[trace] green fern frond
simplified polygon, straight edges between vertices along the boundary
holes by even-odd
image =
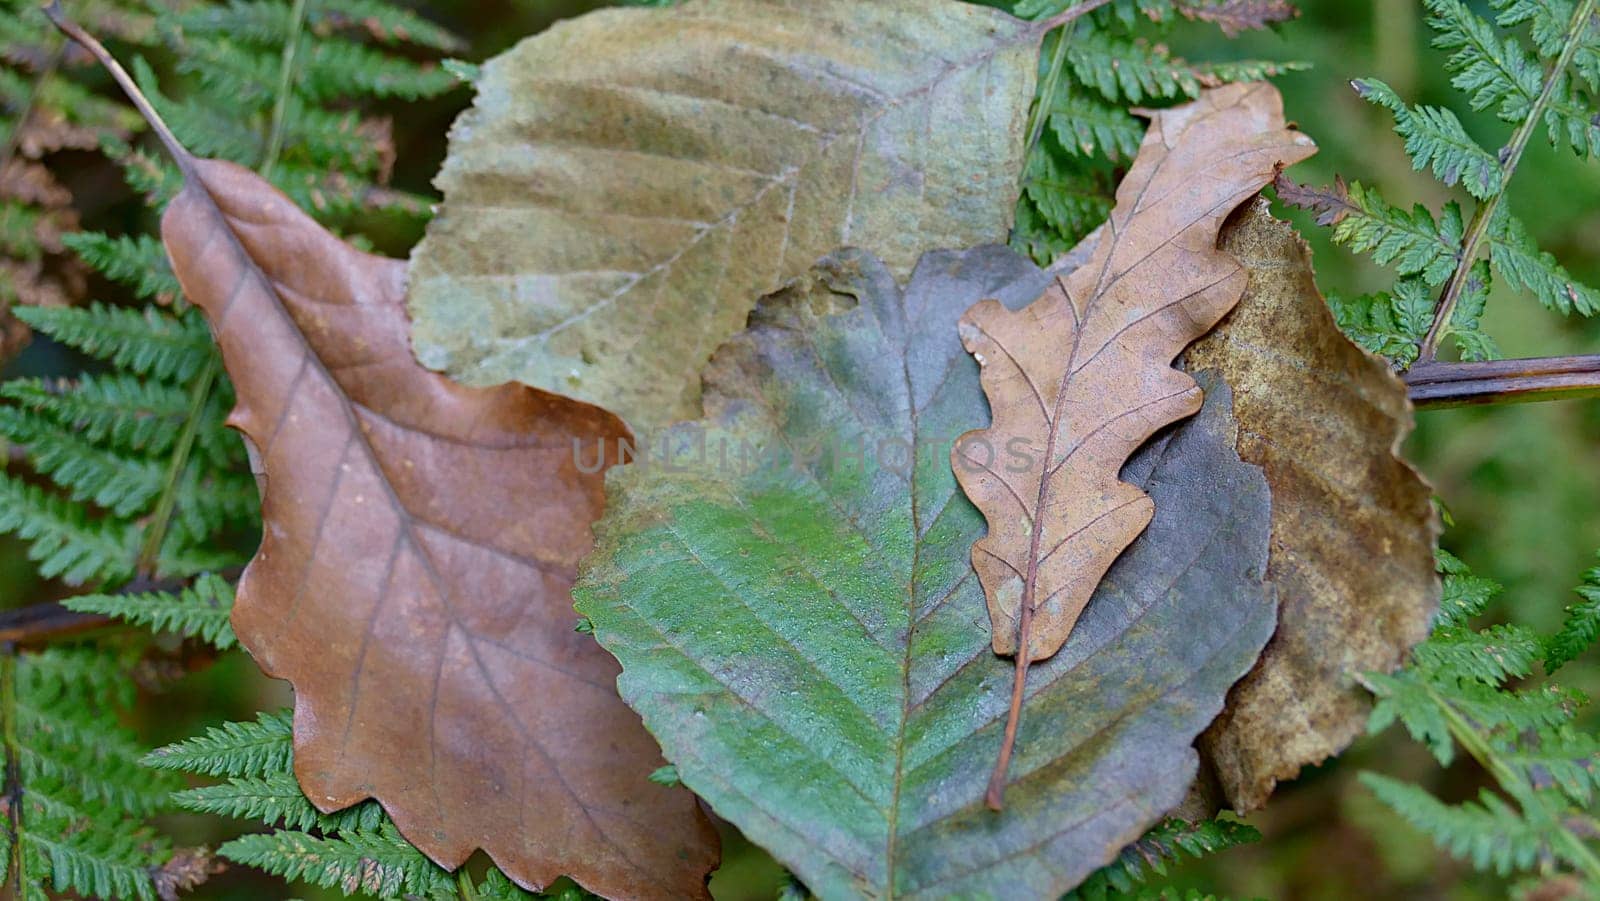
[[[78,308],[18,307],[14,314],[39,332],[127,372],[166,381],[189,382],[216,355],[204,318],[193,312],[175,316],[150,308],[139,310],[92,304]]]
[[[271,154],[269,135],[281,131],[283,142],[263,174],[302,207],[325,219],[344,220],[369,209],[384,209],[422,218],[430,213],[430,200],[386,188],[390,149],[385,122],[366,119],[350,108],[352,102],[433,97],[462,83],[447,69],[393,52],[398,45],[458,50],[461,43],[445,30],[381,0],[306,3],[301,40],[293,56],[292,91],[280,108],[278,95],[291,6],[282,0],[255,0],[164,13],[160,30],[180,51],[179,72],[193,77],[200,90],[176,103],[158,95],[152,83],[146,87],[179,136],[196,151],[261,168]],[[168,197],[178,182],[169,165],[116,147],[112,152],[127,163],[130,183],[161,201]]]
[[[1455,760],[1455,746],[1447,714],[1426,682],[1413,673],[1403,671],[1393,674],[1368,673],[1362,683],[1378,698],[1368,722],[1368,733],[1376,735],[1386,730],[1398,720],[1413,740],[1425,746],[1443,766],[1449,766]]]
[[[123,813],[107,807],[83,807],[82,801],[68,785],[46,778],[36,778],[29,783],[23,807],[24,819],[30,822],[45,822],[95,824],[107,819],[119,819]]]
[[[23,835],[24,847],[47,859],[53,889],[57,892],[75,891],[88,897],[103,899],[139,899],[143,901],[156,901],[155,889],[147,868],[149,856],[135,853],[130,849],[110,844],[104,831],[94,830],[69,834],[57,840],[30,832]]]
[[[1400,286],[1414,286],[1417,281],[1408,279],[1397,284],[1395,295],[1379,293],[1347,298],[1334,295],[1328,297],[1329,306],[1340,329],[1353,341],[1367,350],[1400,362],[1408,363],[1415,360],[1422,335],[1399,323],[1409,321],[1415,289],[1407,288],[1403,294]]]
[[[152,751],[144,760],[148,765],[165,770],[217,777],[258,777],[290,771],[292,758],[292,711],[261,712],[254,722],[229,722],[210,728],[202,735]]]
[[[466,894],[468,875],[439,868],[406,843],[378,804],[370,800],[333,814],[321,814],[304,795],[293,772],[292,715],[288,710],[261,715],[252,723],[229,722],[210,729],[203,735],[149,753],[144,762],[161,770],[224,778],[223,783],[180,791],[174,797],[181,808],[198,812],[253,819],[279,828],[273,833],[247,836],[221,846],[219,856],[282,876],[337,888],[346,894],[385,898],[458,898],[582,901],[593,897],[569,884],[539,895],[524,892],[492,868],[475,888],[475,894]]]
[[[363,120],[352,112],[325,110],[294,97],[290,102],[285,136],[298,151],[328,170],[347,174],[354,172],[377,172],[384,164],[384,150],[375,133],[375,123]]]
[[[46,247],[39,241],[39,236],[45,229],[43,222],[46,212],[20,203],[7,203],[0,207],[0,253],[9,258],[30,261],[37,261],[46,251]]]
[[[1457,346],[1461,359],[1467,361],[1485,361],[1501,358],[1501,353],[1494,339],[1482,331],[1482,317],[1486,309],[1491,282],[1491,271],[1488,262],[1479,260],[1468,273],[1459,301],[1449,320],[1447,332]],[[1428,300],[1431,313],[1431,299]]]
[[[1410,212],[1390,205],[1376,192],[1353,181],[1348,188],[1348,200],[1352,211],[1338,221],[1333,236],[1334,241],[1358,253],[1370,254],[1379,265],[1393,266],[1401,277],[1419,276],[1430,286],[1441,285],[1454,270],[1464,237],[1465,227],[1459,206],[1453,203],[1445,204],[1437,221],[1426,208],[1417,203]]]
[[[1368,772],[1361,777],[1381,800],[1456,856],[1504,875],[1560,863],[1573,869],[1593,886],[1600,886],[1600,858],[1590,844],[1599,835],[1582,809],[1593,803],[1600,783],[1600,740],[1573,725],[1583,695],[1551,684],[1518,689],[1502,687],[1504,682],[1531,676],[1534,662],[1548,652],[1546,643],[1523,627],[1500,625],[1473,632],[1466,620],[1482,611],[1499,586],[1471,575],[1461,560],[1441,551],[1438,566],[1445,575],[1445,602],[1436,632],[1414,651],[1413,665],[1395,674],[1369,674],[1362,680],[1379,698],[1369,727],[1375,732],[1398,720],[1446,766],[1459,746],[1494,778],[1504,797],[1485,791],[1478,802],[1451,806],[1416,787]]]
[[[1032,192],[1025,188],[1016,208],[1016,218],[1010,243],[1014,248],[1028,256],[1041,266],[1046,266],[1072,249],[1076,242],[1074,238],[1075,233],[1065,233],[1041,213],[1033,196],[1040,188]],[[1088,222],[1087,227],[1092,229],[1096,223]]]
[[[1500,26],[1510,28],[1525,24],[1529,25],[1534,44],[1541,56],[1553,57],[1558,53],[1573,12],[1572,0],[1493,0],[1492,5],[1499,11],[1495,19]]]
[[[223,532],[235,523],[258,520],[260,516],[258,488],[253,478],[245,474],[233,473],[213,473],[203,475],[193,468],[179,478],[170,527],[172,541],[186,553],[203,549],[209,538]],[[210,548],[216,564],[206,569],[220,569],[243,564],[248,561],[249,553],[232,547]],[[161,571],[177,575],[175,570],[163,567]]]
[[[28,557],[38,564],[41,574],[50,578],[60,578],[70,584],[82,584],[96,579],[115,581],[131,576],[137,536],[117,523],[91,520],[81,507],[36,486],[29,485],[0,473],[0,532],[13,534],[29,543]]]
[[[157,239],[150,235],[112,237],[103,233],[83,232],[63,236],[63,243],[103,276],[132,288],[138,298],[166,303],[178,297],[181,291],[164,250]]]
[[[1355,341],[1373,352],[1408,362],[1416,357],[1419,345],[1431,322],[1433,302],[1425,284],[1420,278],[1407,278],[1397,282],[1393,294],[1371,294],[1348,300],[1335,297],[1328,300],[1338,323]]]
[[[297,55],[296,93],[305,100],[318,105],[353,99],[385,99],[418,100],[446,92],[460,85],[455,77],[435,64],[422,65],[363,45],[334,38],[306,36]],[[252,52],[225,38],[189,41],[179,71],[196,76],[209,92],[222,97],[226,91],[241,91],[240,102],[263,102],[275,98],[279,61],[275,52]],[[287,22],[287,4],[280,4],[283,20]]]
[[[1049,145],[1031,158],[1024,185],[1024,191],[1041,218],[1055,233],[1064,237],[1069,246],[1089,233],[1104,220],[1110,209],[1110,196],[1106,188],[1107,174],[1086,161],[1055,151],[1055,139],[1047,136],[1045,143]]]
[[[1536,734],[1569,724],[1584,700],[1581,694],[1553,685],[1519,691],[1502,691],[1477,683],[1462,683],[1457,694],[1449,698],[1450,703],[1472,722],[1487,731],[1502,730],[1505,734],[1516,735],[1527,732]]]
[[[1482,793],[1479,801],[1454,805],[1446,804],[1419,787],[1373,773],[1361,773],[1361,781],[1387,805],[1413,826],[1424,832],[1455,857],[1471,862],[1477,869],[1492,869],[1502,876],[1530,869],[1542,858],[1551,853],[1542,829],[1527,821],[1504,801],[1489,792]]]
[[[134,687],[126,677],[126,661],[115,655],[77,647],[53,647],[25,656],[26,665],[19,667],[17,673],[18,691],[22,697],[34,699],[35,704],[88,709],[124,708],[131,707],[135,698]]]
[[[1509,679],[1527,676],[1544,653],[1545,647],[1543,640],[1529,628],[1513,625],[1495,625],[1481,631],[1459,628],[1439,629],[1414,651],[1414,663],[1437,677],[1480,682],[1487,685],[1499,686]]]
[[[270,775],[233,777],[221,784],[189,789],[177,793],[173,799],[177,806],[193,811],[261,821],[268,825],[303,831],[315,828],[325,833],[376,830],[384,820],[384,814],[376,802],[368,801],[334,814],[324,814],[317,810],[304,795],[292,772],[277,772]]]
[[[1458,0],[1429,0],[1430,24],[1439,34],[1434,46],[1455,51],[1447,64],[1455,75],[1451,84],[1469,95],[1474,110],[1500,104],[1499,117],[1506,122],[1519,123],[1526,119],[1539,99],[1546,76],[1542,66],[1512,37],[1497,38],[1493,27]],[[1592,100],[1575,94],[1566,80],[1557,80],[1545,102],[1544,122],[1551,144],[1565,143],[1580,155],[1600,154],[1600,128],[1589,109]],[[1554,4],[1563,8],[1532,13],[1527,7],[1553,5],[1513,3],[1498,17],[1501,25],[1516,25],[1530,17],[1536,20],[1535,43],[1543,57],[1555,57],[1573,10],[1570,4]],[[1565,16],[1556,24],[1548,16],[1551,11]],[[1581,72],[1586,55],[1581,53],[1575,63]]]
[[[1528,290],[1547,308],[1566,315],[1575,311],[1584,316],[1594,315],[1600,308],[1600,292],[1578,281],[1549,253],[1539,249],[1527,227],[1502,207],[1491,221],[1489,228],[1490,257],[1496,269],[1512,284]]]
[[[167,204],[183,189],[182,174],[168,161],[141,148],[133,147],[119,140],[108,140],[102,143],[102,151],[114,159],[122,169],[124,179],[133,190],[144,197],[148,205],[156,210],[164,210]]]
[[[1260,841],[1261,835],[1255,828],[1236,821],[1224,819],[1204,820],[1192,823],[1176,819],[1168,819],[1150,830],[1136,842],[1123,850],[1115,861],[1092,874],[1083,884],[1063,897],[1062,901],[1095,901],[1135,894],[1141,884],[1153,877],[1166,875],[1168,866],[1189,858],[1207,857],[1235,847]]]
[[[310,43],[296,89],[314,101],[333,101],[363,98],[418,100],[440,95],[459,86],[457,79],[450,73],[434,64],[422,64],[389,55],[358,44],[325,39]]]
[[[167,631],[201,639],[219,650],[228,650],[237,644],[229,619],[234,597],[232,587],[215,573],[206,573],[198,578],[193,585],[178,592],[152,592],[133,594],[101,594],[81,595],[66,599],[63,605],[74,611],[111,616],[156,632]]]
[[[1437,568],[1443,577],[1441,604],[1436,628],[1466,627],[1473,618],[1482,615],[1490,603],[1502,590],[1502,586],[1490,579],[1473,574],[1463,561],[1447,551],[1440,549],[1436,551]]]
[[[1462,0],[1425,0],[1436,47],[1449,52],[1445,66],[1472,109],[1491,109],[1513,129],[1503,146],[1492,152],[1469,135],[1456,115],[1445,107],[1408,105],[1386,83],[1369,78],[1351,82],[1362,97],[1389,110],[1416,170],[1430,170],[1443,185],[1460,185],[1479,203],[1465,229],[1458,210],[1448,230],[1431,228],[1431,219],[1419,206],[1412,217],[1386,205],[1376,194],[1353,185],[1347,203],[1340,184],[1333,190],[1279,189],[1280,199],[1320,212],[1319,224],[1336,226],[1335,240],[1386,265],[1397,261],[1401,277],[1422,274],[1430,287],[1444,286],[1434,304],[1434,320],[1415,349],[1407,336],[1375,326],[1365,317],[1350,317],[1366,329],[1358,338],[1402,367],[1435,360],[1441,340],[1449,336],[1465,362],[1498,359],[1500,350],[1481,325],[1493,276],[1532,293],[1548,309],[1591,315],[1600,310],[1600,292],[1576,281],[1552,255],[1541,250],[1504,203],[1507,187],[1534,135],[1542,128],[1553,145],[1566,145],[1582,157],[1600,154],[1600,120],[1595,93],[1600,86],[1600,26],[1595,23],[1593,0],[1493,0],[1499,29]],[[1522,38],[1502,28],[1529,23],[1536,54],[1528,51]],[[1428,246],[1431,232],[1447,239],[1441,253]]]
[[[1539,65],[1513,37],[1500,37],[1491,25],[1458,0],[1427,0],[1430,27],[1437,33],[1432,46],[1453,51],[1446,64],[1447,70],[1453,73],[1452,85],[1468,95],[1471,109],[1482,110],[1500,103],[1500,117],[1506,121],[1517,122],[1525,118],[1542,89],[1543,74]]]
[[[1067,60],[1078,82],[1095,90],[1108,101],[1130,104],[1156,99],[1188,98],[1198,94],[1200,83],[1195,72],[1181,62],[1174,60],[1165,48],[1129,38],[1097,31],[1073,36],[1068,46]]]
[[[449,873],[439,868],[408,843],[390,826],[371,833],[351,833],[330,837],[317,837],[301,832],[282,830],[268,834],[247,835],[223,844],[217,851],[221,857],[292,880],[301,880],[327,888],[336,888],[348,895],[363,894],[382,899],[422,898],[429,899],[456,899],[456,883]]]
[[[48,781],[65,785],[86,805],[100,805],[135,816],[151,814],[168,807],[171,787],[141,778],[145,775],[135,767],[112,763],[90,750],[50,743],[36,731],[21,736],[18,752],[19,773],[24,781]]]
[[[498,869],[490,868],[483,879],[472,891],[480,901],[529,901],[540,897],[553,901],[589,901],[596,897],[571,884],[555,886],[540,895],[535,895],[525,891],[516,885]]]
[[[424,217],[430,213],[432,201],[423,196],[382,186],[369,179],[353,177],[343,173],[331,173],[323,166],[285,163],[273,168],[269,174],[272,182],[298,205],[319,216],[332,219],[342,219],[367,209],[379,209],[408,216]]]
[[[1061,147],[1068,152],[1085,157],[1105,156],[1113,161],[1135,155],[1144,137],[1144,128],[1122,108],[1082,91],[1063,91],[1054,98],[1049,113],[1049,123]]]
[[[410,11],[383,0],[313,0],[307,3],[305,23],[313,33],[342,29],[357,29],[373,39],[386,44],[408,44],[446,52],[458,52],[465,49],[464,43],[455,35]],[[260,46],[280,48],[287,38],[287,7],[278,0],[231,0],[226,5],[212,4],[184,11],[171,20],[183,33],[190,36],[225,37]]]
[[[1588,807],[1594,802],[1596,789],[1600,787],[1600,741],[1595,736],[1569,730],[1539,736],[1538,741],[1509,749],[1503,752],[1504,761],[1521,770],[1530,785],[1537,789],[1554,788],[1578,805]]]
[[[1410,278],[1397,282],[1389,306],[1396,329],[1408,338],[1420,340],[1432,322],[1433,302],[1425,284],[1420,279]]]
[[[1559,631],[1548,639],[1544,657],[1545,669],[1552,673],[1587,651],[1600,637],[1600,567],[1595,567],[1584,573],[1583,582],[1576,590],[1581,599],[1579,603],[1566,607],[1566,619]]]
[[[165,477],[165,468],[160,461],[130,457],[83,442],[71,429],[13,408],[0,407],[0,436],[27,448],[34,468],[64,490],[77,503],[91,503],[119,518],[128,519],[147,510],[161,490]]]
[[[25,410],[78,433],[86,441],[120,451],[158,456],[170,452],[190,406],[190,398],[178,387],[153,380],[118,374],[100,376],[85,374],[77,383],[21,378],[0,384],[0,397],[17,405],[13,412]],[[27,438],[10,437],[13,442],[26,443]]]
[[[64,754],[89,763],[84,767],[109,780],[122,782],[141,794],[156,797],[177,786],[177,780],[144,767],[141,761],[146,752],[132,734],[115,724],[108,724],[100,717],[121,708],[96,706],[61,709],[61,696],[52,692],[24,691],[17,698],[14,712],[17,735],[22,745],[46,757]]]
[[[1475,198],[1484,199],[1498,193],[1503,185],[1503,173],[1496,158],[1468,135],[1457,117],[1448,109],[1427,106],[1409,107],[1387,84],[1375,79],[1358,79],[1352,83],[1362,98],[1391,110],[1395,120],[1395,131],[1404,138],[1406,151],[1418,171],[1430,167],[1436,177],[1446,185],[1462,184]]]
[[[121,661],[114,655],[86,648],[54,648],[43,652],[0,657],[0,734],[7,760],[17,764],[8,775],[19,802],[7,812],[9,839],[16,843],[16,871],[12,874],[24,897],[47,897],[46,890],[104,899],[154,899],[156,895],[149,873],[170,854],[170,844],[142,822],[146,815],[166,809],[177,778],[139,766],[144,750],[116,718],[132,699]]]
[[[181,784],[166,775],[142,767],[139,762],[144,752],[132,736],[106,727],[102,724],[82,721],[68,727],[50,711],[20,703],[17,710],[19,728],[18,741],[21,751],[24,777],[31,782],[60,786],[57,797],[63,805],[108,802],[102,809],[121,815],[154,813],[170,807],[170,794]],[[98,746],[84,748],[73,742],[95,742]]]
[[[1092,89],[1108,102],[1122,106],[1153,101],[1196,98],[1204,85],[1236,81],[1260,80],[1303,68],[1302,64],[1255,60],[1196,64],[1174,57],[1166,47],[1123,35],[1085,29],[1074,35],[1066,50],[1068,66],[1079,84]]]
[[[49,150],[70,149],[91,150],[98,141],[111,136],[126,136],[143,128],[143,124],[136,112],[116,100],[96,93],[88,86],[63,78],[57,78],[44,83],[39,95],[39,102],[54,115],[74,127],[47,145]],[[41,15],[38,19],[43,27],[50,28]]]
[[[160,81],[153,69],[142,57],[134,57],[130,68],[139,87],[162,117],[190,151],[200,156],[218,158],[249,164],[260,163],[265,147],[265,138],[258,130],[251,128],[248,119],[243,119],[223,106],[223,98],[229,96],[221,89],[181,99],[171,99],[163,93]]]

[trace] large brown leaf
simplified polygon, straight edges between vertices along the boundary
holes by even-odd
[[[1425,635],[1440,594],[1432,553],[1439,530],[1428,484],[1397,454],[1413,424],[1405,386],[1383,361],[1342,336],[1315,284],[1308,248],[1288,224],[1272,219],[1261,200],[1224,228],[1221,245],[1244,265],[1250,277],[1246,296],[1235,311],[1185,355],[1191,369],[1219,369],[1234,390],[1241,457],[1263,467],[1272,489],[1272,544],[1269,575],[1281,598],[1280,627],[1254,670],[1233,690],[1228,707],[1200,742],[1231,807],[1242,812],[1262,807],[1276,782],[1341,751],[1364,729],[1367,694],[1352,682],[1353,673],[1393,669]]]
[[[1055,282],[1038,301],[1017,312],[989,299],[974,306],[961,321],[962,341],[982,366],[983,386],[993,410],[993,425],[964,435],[951,455],[960,484],[988,520],[989,534],[974,545],[972,561],[987,594],[995,652],[1017,656],[1012,715],[1019,709],[1028,665],[1057,653],[1109,566],[1150,522],[1154,506],[1144,491],[1117,478],[1128,456],[1160,427],[1199,410],[1202,394],[1191,377],[1171,367],[1173,358],[1237,304],[1248,278],[1239,263],[1215,246],[1226,215],[1272,180],[1275,167],[1309,157],[1315,145],[1284,123],[1280,95],[1268,84],[1252,84],[1210,89],[1192,103],[1152,114],[1153,123],[1119,193],[1105,231],[1085,265]],[[1013,719],[991,787],[989,803],[997,808],[1015,727]],[[1001,468],[983,463],[999,455],[973,449],[1026,448],[1025,463]]]
[[[166,144],[186,182],[162,218],[162,238],[185,293],[207,315],[240,400],[229,421],[246,434],[262,475],[264,532],[261,547],[240,581],[232,621],[240,639],[267,672],[295,684],[295,771],[308,798],[325,813],[376,797],[408,840],[441,865],[454,868],[480,847],[517,882],[536,889],[565,874],[612,898],[706,898],[705,879],[717,858],[716,834],[688,791],[655,786],[647,778],[660,761],[656,744],[614,692],[617,664],[590,640],[573,632],[570,587],[603,505],[602,477],[579,470],[575,445],[627,435],[620,421],[602,410],[521,387],[467,389],[421,368],[411,358],[403,299],[404,263],[361,253],[330,235],[260,177],[231,163],[194,158],[179,144],[103,47],[68,22],[61,26],[103,59]]]

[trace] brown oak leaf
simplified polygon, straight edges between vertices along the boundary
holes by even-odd
[[[988,519],[989,534],[974,545],[972,560],[987,595],[995,652],[1017,657],[1011,714],[988,800],[998,810],[1029,664],[1057,653],[1108,567],[1149,524],[1154,508],[1147,494],[1117,477],[1131,453],[1162,426],[1195,413],[1203,399],[1194,379],[1170,366],[1185,346],[1215,325],[1240,299],[1248,277],[1238,262],[1215,246],[1224,217],[1271,181],[1278,166],[1299,161],[1315,152],[1310,139],[1285,125],[1281,97],[1272,86],[1259,82],[1208,89],[1193,103],[1157,112],[1093,254],[1085,265],[1055,282],[1040,300],[1017,312],[989,299],[969,309],[960,326],[963,342],[981,365],[983,385],[994,413],[992,426],[963,435],[951,456],[961,487]],[[1002,469],[982,463],[990,454],[973,452],[980,442],[990,448],[1023,449],[1026,463]]]
[[[718,858],[717,835],[689,791],[652,784],[647,777],[662,763],[657,745],[614,691],[618,664],[587,636],[575,634],[570,588],[604,502],[603,476],[580,470],[575,444],[625,437],[621,422],[603,410],[523,387],[465,388],[422,368],[412,358],[403,299],[405,263],[361,253],[330,234],[259,176],[231,163],[195,158],[180,145],[104,49],[70,23],[62,26],[102,57],[167,146],[186,182],[162,218],[162,237],[184,292],[207,316],[240,400],[229,420],[249,438],[263,485],[263,540],[238,587],[232,624],[263,670],[296,686],[294,768],[308,799],[326,813],[376,797],[407,839],[440,865],[455,869],[480,847],[516,882],[537,889],[564,875],[609,898],[706,898],[705,879]]]
[[[264,472],[262,547],[240,582],[233,620],[240,639],[267,672],[296,684],[296,772],[307,795],[325,812],[377,797],[408,839],[443,866],[455,867],[480,846],[524,886],[544,886],[564,873],[608,897],[697,897],[716,858],[716,838],[688,792],[658,787],[646,779],[661,763],[655,743],[615,693],[616,663],[586,636],[574,634],[569,590],[603,504],[603,477],[579,471],[573,445],[623,437],[622,424],[601,410],[518,386],[466,389],[420,367],[410,354],[403,298],[404,263],[362,254],[335,239],[254,174],[229,163],[193,159],[188,186],[163,217],[162,234],[185,294],[208,314],[241,400],[230,421],[251,439]]]

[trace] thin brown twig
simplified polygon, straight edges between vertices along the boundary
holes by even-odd
[[[1561,400],[1600,396],[1600,355],[1574,356],[1460,363],[1430,363],[1414,365],[1404,376],[1413,403],[1420,409]]]
[[[51,0],[41,10],[61,32],[86,49],[109,73],[166,148],[178,168],[191,183],[202,183],[195,172],[194,158],[173,133],[137,86],[135,81],[98,40],[68,18],[62,9],[59,0]]]
[[[76,612],[68,609],[59,602],[46,602],[6,611],[0,615],[0,648],[13,649],[36,648],[66,640],[73,640],[115,625],[117,621],[109,616]]]

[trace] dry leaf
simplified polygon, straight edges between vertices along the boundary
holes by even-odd
[[[150,878],[160,901],[176,901],[206,882],[213,876],[221,874],[227,870],[227,863],[206,847],[178,848],[165,863],[150,870]]]
[[[1271,181],[1278,165],[1296,162],[1315,152],[1310,139],[1285,126],[1279,92],[1265,83],[1209,89],[1192,103],[1151,114],[1153,121],[1094,252],[1083,266],[1056,281],[1040,300],[1015,313],[992,299],[975,305],[961,321],[962,341],[982,366],[983,385],[993,411],[993,425],[964,435],[951,455],[961,486],[989,521],[989,534],[974,545],[972,560],[987,594],[995,653],[1017,656],[1012,716],[1020,707],[1028,665],[1057,653],[1108,567],[1151,521],[1153,504],[1144,492],[1117,477],[1128,456],[1160,427],[1199,410],[1202,394],[1191,377],[1170,367],[1173,358],[1237,304],[1248,280],[1240,264],[1215,246],[1225,216]],[[1028,465],[1003,469],[973,458],[973,447],[1026,447]],[[1012,720],[991,787],[990,804],[998,808],[1015,724]]]
[[[28,328],[9,313],[11,305],[46,306],[65,306],[80,300],[87,288],[85,267],[61,242],[64,234],[78,230],[79,218],[71,194],[44,165],[25,156],[21,147],[0,169],[0,366],[21,350],[31,338]],[[35,131],[31,122],[22,124],[19,141]]]
[[[1359,213],[1360,209],[1349,200],[1349,188],[1342,176],[1336,175],[1332,186],[1316,187],[1296,182],[1279,172],[1274,181],[1274,189],[1279,201],[1316,213],[1315,223],[1320,226],[1336,226],[1352,213]]]
[[[1309,249],[1288,224],[1274,220],[1260,200],[1223,229],[1222,247],[1241,261],[1250,275],[1248,292],[1236,311],[1185,355],[1191,369],[1218,369],[1234,389],[1241,457],[1263,467],[1273,491],[1271,577],[1281,599],[1280,626],[1257,666],[1232,692],[1228,707],[1200,743],[1231,806],[1242,813],[1262,807],[1276,782],[1343,750],[1365,727],[1368,697],[1351,679],[1356,672],[1393,670],[1426,634],[1440,595],[1433,554],[1439,528],[1428,485],[1397,453],[1413,424],[1405,385],[1383,361],[1343,337],[1314,282]]]
[[[537,889],[565,874],[611,898],[700,899],[717,856],[717,836],[690,793],[648,781],[661,759],[656,744],[614,692],[617,663],[574,627],[569,590],[603,504],[602,477],[579,470],[573,443],[624,437],[623,425],[605,411],[517,386],[466,389],[420,367],[411,357],[403,298],[404,264],[357,251],[327,232],[263,179],[232,163],[194,158],[181,146],[103,47],[69,23],[62,26],[101,56],[166,145],[186,182],[162,218],[162,237],[186,296],[206,313],[239,399],[229,421],[246,435],[263,477],[263,544],[239,582],[232,622],[239,638],[266,672],[296,686],[294,768],[308,799],[326,813],[376,797],[407,839],[441,866],[457,868],[479,847],[519,884]]]
[[[924,250],[1005,241],[1013,214],[1042,28],[992,9],[950,0],[692,0],[663,10],[605,10],[557,25],[484,65],[476,104],[453,128],[449,156],[437,180],[445,200],[413,257],[410,291],[417,354],[423,362],[474,384],[512,379],[606,407],[640,430],[699,416],[700,371],[717,346],[742,328],[756,300],[805,272],[824,254],[845,246],[869,249],[904,276]]]
[[[1262,29],[1297,17],[1300,11],[1287,0],[1209,0],[1209,2],[1186,3],[1179,8],[1189,18],[1209,22],[1218,26],[1227,37],[1232,38],[1247,30]]]
[[[308,798],[326,812],[375,796],[410,841],[443,866],[457,867],[478,847],[524,886],[540,887],[565,874],[604,896],[640,898],[698,898],[716,857],[716,838],[688,791],[658,787],[646,779],[660,763],[657,746],[613,692],[617,665],[586,636],[575,634],[569,594],[576,564],[592,544],[591,524],[603,507],[602,476],[578,471],[572,442],[621,437],[624,427],[603,411],[524,388],[467,389],[421,368],[410,355],[403,302],[404,264],[360,253],[335,239],[254,174],[226,163],[195,159],[188,184],[163,217],[162,234],[185,294],[208,314],[240,399],[230,421],[253,441],[264,475],[262,547],[239,583],[234,629],[265,671],[295,684],[295,769]]]

